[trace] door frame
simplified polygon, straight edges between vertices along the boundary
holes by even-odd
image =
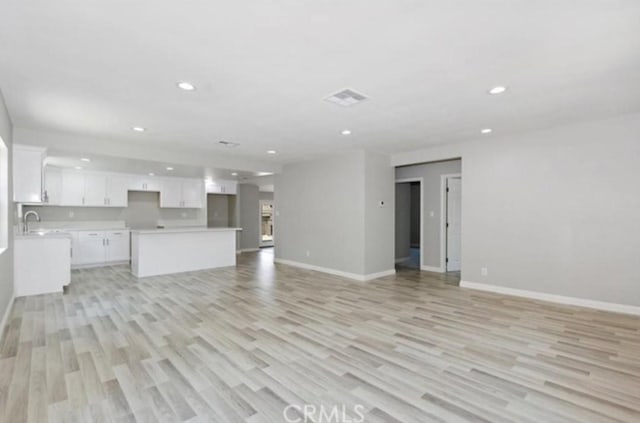
[[[446,261],[447,255],[447,232],[446,228],[447,218],[447,180],[457,178],[462,179],[462,173],[456,173],[454,174],[441,174],[441,207],[440,238],[441,242],[440,249],[440,268],[443,273],[447,271],[447,265]],[[462,257],[462,238],[461,240],[461,259]],[[461,214],[462,212],[462,201],[461,203]]]
[[[259,247],[273,247],[275,239],[275,213],[274,200],[263,199],[259,199],[259,211],[258,209],[259,217]],[[273,228],[274,228],[272,237],[272,241],[262,241],[262,207],[264,203],[271,204],[272,206],[272,216]]]
[[[395,184],[404,183],[419,182],[420,184],[420,247],[420,270],[431,270],[429,269],[425,269],[423,255],[424,257],[424,191],[423,193],[424,185],[424,177],[416,177],[414,178],[404,178],[395,180]],[[394,244],[395,242],[395,229],[394,231]],[[394,249],[394,262],[395,260],[395,247]],[[394,191],[394,197],[395,195],[395,189]],[[395,226],[395,220],[394,222],[394,228]]]

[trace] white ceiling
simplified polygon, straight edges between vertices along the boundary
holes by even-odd
[[[15,126],[110,140],[156,149],[165,147],[224,154],[279,164],[362,147],[393,154],[439,143],[480,138],[479,129],[491,126],[495,137],[571,122],[640,111],[640,0],[599,0],[398,0],[164,1],[152,0],[70,1],[20,0],[3,3],[0,15],[0,84]],[[347,109],[321,99],[346,87],[370,96],[370,100]],[[198,86],[195,92],[183,92],[174,86],[177,80],[187,80]],[[485,90],[499,84],[511,87],[503,96],[488,96]],[[221,138],[242,144],[231,151],[215,145]],[[129,128],[140,125],[149,129],[144,134],[135,133]],[[354,133],[348,137],[339,133],[346,127]],[[265,154],[269,148],[280,152],[274,157]]]

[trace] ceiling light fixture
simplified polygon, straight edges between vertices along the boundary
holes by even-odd
[[[507,89],[507,87],[503,86],[495,86],[488,91],[489,94],[494,95],[500,94],[504,93]]]
[[[155,174],[154,173],[150,173],[147,175],[151,176],[155,176]]]
[[[84,168],[80,166],[75,166],[75,169],[77,170],[81,170]]]
[[[231,175],[234,176],[238,176],[238,173],[236,172],[232,172]]]
[[[343,136],[344,135],[349,135],[351,134],[351,130],[346,129],[341,132]]]
[[[134,131],[139,132],[144,132],[146,129],[144,127],[136,126],[132,128]]]
[[[488,134],[492,132],[492,129],[490,128],[485,128],[481,130],[481,133],[484,134]]]
[[[166,170],[171,171],[175,170],[174,169],[173,167],[166,167]]]
[[[179,81],[178,83],[177,81],[177,86],[181,89],[185,91],[193,91],[195,90],[195,86],[192,84],[188,82],[184,81]]]
[[[268,149],[267,154],[274,155],[278,152],[275,150],[269,150]]]
[[[84,162],[91,162],[91,159],[87,158],[81,158],[80,160]]]

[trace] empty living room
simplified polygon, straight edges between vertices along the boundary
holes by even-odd
[[[45,422],[402,423],[449,422],[640,422],[640,89],[640,2],[636,0],[443,0],[103,1],[0,1],[0,423]]]

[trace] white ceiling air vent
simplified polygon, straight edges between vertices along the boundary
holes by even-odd
[[[239,144],[237,143],[232,142],[224,140],[222,140],[217,143],[220,145],[229,148],[231,148],[239,146]]]
[[[345,89],[340,91],[325,98],[326,101],[334,103],[344,107],[349,107],[367,100],[366,96],[355,91],[350,89]]]

